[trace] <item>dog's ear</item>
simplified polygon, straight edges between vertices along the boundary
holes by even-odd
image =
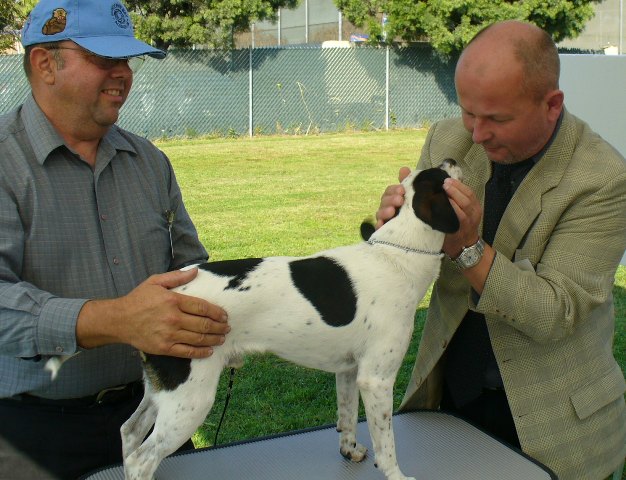
[[[414,197],[413,195],[412,206],[416,216],[434,229],[446,233],[455,233],[459,228],[459,221],[443,187],[444,180],[450,176],[443,170],[438,168],[432,168],[420,172],[413,181]]]
[[[371,219],[368,218],[363,221],[360,226],[360,233],[363,240],[367,241],[375,231],[375,227]]]

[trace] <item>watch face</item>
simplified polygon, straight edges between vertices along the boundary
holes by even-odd
[[[482,257],[484,250],[484,245],[483,241],[479,237],[479,241],[474,245],[465,248],[455,261],[457,265],[464,269],[469,268],[474,266],[479,262]]]
[[[466,252],[467,254],[464,259],[466,264],[471,265],[473,265],[477,263],[480,259],[480,255],[476,248],[472,248]]]
[[[482,256],[482,252],[474,245],[474,246],[466,248],[458,258],[460,264],[465,268],[469,268],[477,264],[480,260]]]

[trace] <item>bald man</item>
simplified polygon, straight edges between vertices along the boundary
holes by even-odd
[[[455,72],[455,82],[462,118],[443,120],[429,130],[417,168],[435,167],[449,157],[457,161],[465,173],[463,183],[449,178],[444,185],[461,223],[459,232],[446,236],[441,274],[435,284],[414,369],[401,409],[438,408],[455,412],[551,468],[562,479],[604,479],[622,463],[626,454],[626,381],[611,351],[615,325],[612,292],[615,272],[626,247],[626,163],[622,156],[583,122],[565,110],[563,92],[559,88],[559,58],[555,44],[546,32],[530,24],[509,20],[489,26],[476,35],[461,54]],[[390,218],[402,201],[403,187],[394,184],[385,190],[377,216],[379,225]]]

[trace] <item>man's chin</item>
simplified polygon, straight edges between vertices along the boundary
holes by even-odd
[[[103,128],[107,128],[111,126],[116,123],[119,117],[119,111],[111,111],[104,115],[100,115],[97,119],[97,123]]]
[[[489,160],[495,163],[506,164],[514,163],[509,152],[504,149],[498,148],[491,149],[483,146],[486,155]]]

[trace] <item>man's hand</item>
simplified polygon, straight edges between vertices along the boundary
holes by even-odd
[[[447,178],[444,182],[444,188],[459,220],[460,224],[459,230],[455,233],[446,235],[443,246],[443,251],[451,257],[456,258],[461,252],[463,248],[475,244],[478,240],[478,235],[479,227],[482,217],[482,206],[471,189],[460,181],[452,178]]]
[[[204,300],[174,292],[169,289],[185,284],[197,276],[197,268],[186,271],[176,271],[151,276],[127,295],[113,300],[95,300],[87,302],[79,314],[76,330],[78,344],[85,349],[112,343],[126,343],[148,353],[188,358],[202,358],[211,355],[214,346],[221,345],[230,329],[227,323],[227,315],[223,309]]]
[[[403,206],[405,190],[403,186],[399,184],[388,186],[382,196],[379,208],[376,214],[377,221],[375,227],[377,229],[381,227],[384,223],[394,217],[397,209]],[[402,182],[410,173],[410,169],[407,167],[402,167],[399,172],[399,181]]]
[[[444,188],[458,217],[460,224],[459,230],[453,234],[447,234],[444,239],[443,250],[449,257],[455,258],[462,252],[463,248],[475,244],[479,237],[479,228],[483,213],[482,207],[471,188],[456,179],[449,178],[444,181]],[[485,283],[496,254],[495,250],[489,245],[485,245],[483,256],[476,266],[461,271],[477,294],[482,295]]]

